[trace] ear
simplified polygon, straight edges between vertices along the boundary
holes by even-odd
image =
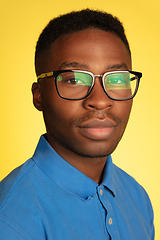
[[[39,83],[36,82],[32,84],[32,88],[33,102],[34,105],[37,110],[42,111],[42,107],[41,94],[41,87]]]

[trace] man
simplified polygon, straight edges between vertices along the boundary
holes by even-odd
[[[67,239],[100,240],[104,239],[139,240],[154,239],[153,213],[151,203],[145,190],[131,177],[113,164],[110,154],[114,151],[124,132],[129,118],[133,100],[138,88],[141,73],[132,71],[130,49],[122,26],[118,19],[106,13],[86,9],[78,12],[73,12],[51,20],[40,36],[36,46],[35,63],[36,72],[38,81],[32,87],[34,107],[43,112],[44,120],[46,127],[46,134],[41,137],[33,157],[14,171],[1,182],[0,189],[1,194],[0,201],[0,233],[1,239],[19,239],[35,240]]]

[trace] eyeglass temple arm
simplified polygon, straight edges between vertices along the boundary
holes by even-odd
[[[37,80],[42,79],[48,77],[53,76],[53,72],[47,72],[49,73],[44,73],[40,74],[37,78]]]

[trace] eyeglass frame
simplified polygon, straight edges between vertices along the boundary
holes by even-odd
[[[139,87],[140,79],[142,77],[142,73],[141,72],[133,71],[123,70],[113,71],[105,72],[105,73],[101,75],[97,75],[89,71],[73,69],[68,69],[66,70],[58,70],[45,73],[43,73],[37,76],[37,81],[40,82],[40,79],[48,78],[53,76],[55,80],[55,84],[58,95],[63,99],[70,100],[82,100],[86,98],[91,92],[94,86],[95,82],[95,78],[97,77],[101,77],[102,79],[102,87],[104,91],[108,97],[109,98],[116,101],[124,101],[129,100],[134,98],[137,92]],[[60,73],[64,73],[62,72],[79,72],[89,74],[92,78],[93,79],[92,84],[88,92],[84,97],[80,98],[67,98],[62,96],[59,91],[57,82],[57,78]],[[123,99],[117,99],[113,98],[108,94],[106,89],[105,86],[105,77],[110,74],[117,73],[124,73],[127,72],[133,74],[137,76],[137,82],[136,87],[134,93],[131,97]]]

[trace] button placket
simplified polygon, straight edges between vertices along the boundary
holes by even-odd
[[[112,193],[106,191],[104,186],[99,186],[98,188],[98,192],[97,192],[99,197],[99,201],[100,201],[102,205],[106,215],[105,218],[105,226],[106,230],[108,233],[113,239],[120,240],[120,238],[118,230],[116,224],[114,214],[114,210],[113,212],[112,206],[110,202],[110,197],[108,195]]]

